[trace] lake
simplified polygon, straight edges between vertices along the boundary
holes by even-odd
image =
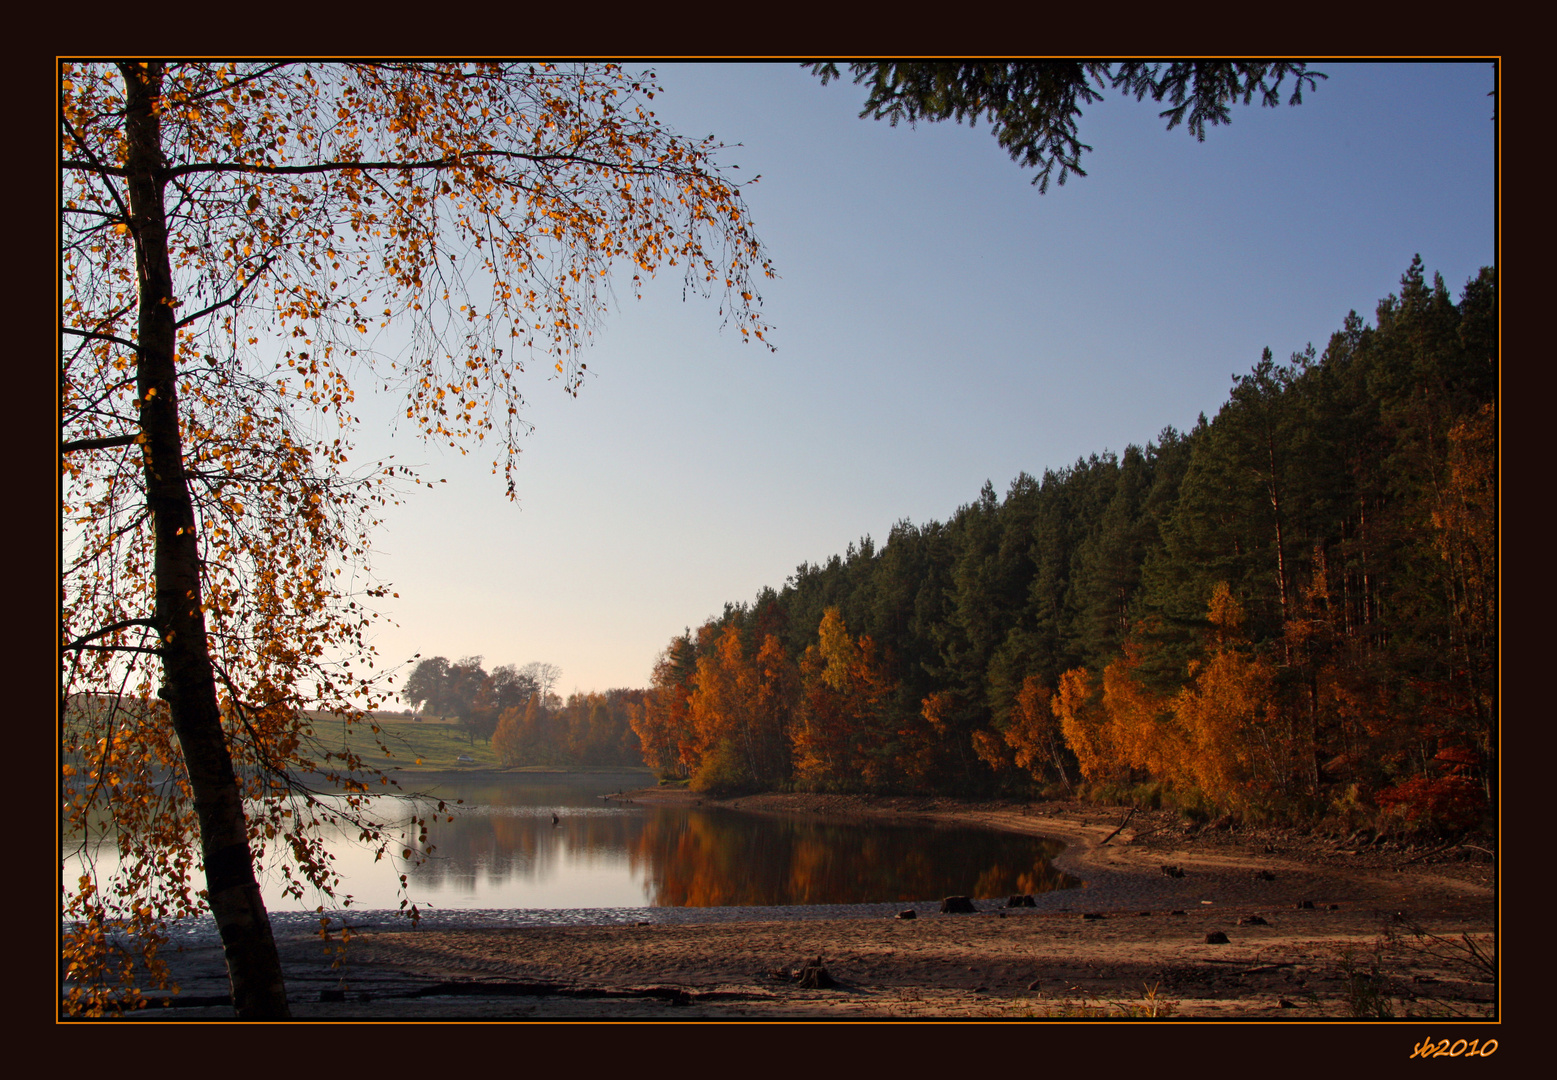
[[[453,820],[428,823],[429,856],[419,862],[376,862],[345,827],[327,832],[354,909],[397,909],[397,876],[407,873],[409,898],[423,909],[570,909],[822,905],[928,901],[955,894],[990,898],[1077,886],[1081,882],[1051,867],[1063,845],[1055,841],[973,827],[748,813],[720,808],[644,805],[601,799],[605,795],[646,785],[647,773],[513,774],[499,781],[442,783],[429,791],[448,803]],[[314,910],[320,897],[286,898],[277,874],[262,880],[267,907],[274,912]],[[407,805],[380,799],[385,819],[406,819]],[[79,872],[67,858],[66,881]],[[111,866],[112,852],[104,852],[103,867]]]

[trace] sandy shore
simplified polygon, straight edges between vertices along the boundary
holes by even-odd
[[[878,909],[843,908],[827,917],[773,918],[698,923],[514,928],[444,926],[407,930],[389,924],[358,930],[342,953],[303,931],[279,935],[296,1017],[323,1019],[736,1019],[1033,1018],[1086,1016],[1281,1019],[1376,1014],[1478,1018],[1495,1016],[1497,986],[1474,952],[1495,952],[1494,866],[1478,851],[1363,847],[1275,832],[1190,828],[1166,812],[1135,813],[1083,804],[966,803],[941,799],[763,795],[723,803],[748,812],[827,815],[907,815],[965,822],[1061,839],[1069,845],[1057,863],[1087,882],[1084,888],[1039,895],[1033,908],[1006,908],[1004,898],[982,899],[973,914],[940,914],[934,905],[917,905],[915,919],[894,918]],[[175,963],[188,1006],[149,1009],[134,1015],[149,1020],[231,1015],[209,1003],[224,990],[219,952],[209,946],[187,949]],[[637,802],[695,800],[688,793],[653,790],[631,794]],[[807,986],[795,976],[819,957],[827,975],[822,986]]]

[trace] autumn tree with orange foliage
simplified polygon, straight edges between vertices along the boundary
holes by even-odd
[[[744,788],[754,779],[744,744],[750,739],[752,697],[738,628],[731,624],[699,657],[688,706],[692,732],[691,751],[697,763],[691,782],[698,790],[715,791]]]
[[[1455,424],[1449,431],[1448,481],[1435,491],[1439,499],[1431,513],[1443,587],[1450,599],[1451,624],[1450,643],[1470,716],[1468,739],[1487,760],[1496,755],[1494,714],[1496,709],[1498,604],[1498,432],[1496,408],[1490,403]],[[1490,775],[1484,792],[1491,796]]]
[[[1051,705],[1053,697],[1037,676],[1028,675],[1023,680],[1003,731],[979,730],[974,733],[975,751],[982,760],[998,773],[1010,767],[1022,770],[1040,782],[1056,776],[1068,791],[1072,786],[1065,759],[1065,742],[1060,722]]]
[[[922,786],[933,784],[939,776],[951,771],[955,766],[956,733],[964,725],[960,722],[970,711],[963,695],[946,689],[932,692],[922,699],[918,715],[905,718],[898,727],[899,771],[912,784]],[[989,732],[977,729],[973,734],[973,755],[998,771],[1007,765],[1009,754]]]
[[[492,748],[502,764],[511,766],[526,763],[532,758],[535,741],[530,729],[533,725],[526,725],[526,710],[511,706],[501,714],[491,740]],[[536,715],[536,700],[533,696],[527,706],[530,719]]]
[[[893,688],[886,667],[880,661],[873,640],[867,635],[852,639],[837,607],[826,608],[818,630],[818,644],[808,647],[800,663],[801,693],[799,715],[792,726],[796,779],[816,786],[849,788],[880,785],[889,779],[896,765],[885,752],[889,726],[884,710]]]
[[[1093,782],[1102,782],[1118,778],[1123,768],[1096,682],[1083,667],[1066,671],[1061,677],[1057,691],[1052,697],[1050,707],[1059,722],[1067,745],[1075,756],[1082,776]]]
[[[1122,762],[1131,768],[1162,779],[1183,780],[1190,751],[1188,740],[1174,720],[1171,701],[1156,693],[1137,676],[1143,650],[1136,642],[1127,641],[1122,655],[1104,669],[1102,703],[1108,721],[1111,741]]]
[[[774,634],[765,635],[760,647],[749,657],[739,627],[731,623],[715,638],[712,624],[705,626],[700,637],[708,639],[709,648],[701,650],[687,703],[692,735],[693,787],[700,791],[721,792],[741,790],[785,780],[789,775],[789,724],[798,689],[795,670]]]
[[[774,778],[785,781],[793,774],[791,728],[800,693],[800,679],[798,670],[785,651],[776,635],[767,633],[748,667],[747,691],[752,697],[750,737],[746,740],[751,775],[756,779]]]
[[[1298,777],[1303,747],[1289,710],[1283,709],[1277,695],[1275,664],[1249,652],[1242,607],[1225,583],[1218,586],[1208,607],[1212,638],[1205,659],[1191,666],[1190,679],[1173,701],[1173,712],[1189,741],[1187,764],[1200,792],[1213,804],[1236,811],[1275,806],[1298,792]]]
[[[1101,688],[1084,668],[1066,672],[1051,705],[1085,778],[1097,784],[1149,778],[1173,783],[1180,799],[1201,799],[1227,810],[1271,809],[1303,792],[1303,764],[1314,756],[1292,702],[1282,697],[1276,665],[1255,653],[1246,633],[1243,609],[1225,582],[1217,585],[1209,605],[1203,655],[1189,663],[1188,679],[1175,694],[1165,695],[1153,689],[1139,670],[1150,649],[1139,640],[1127,640],[1123,654],[1104,668]]]
[[[696,672],[697,649],[689,633],[676,636],[658,659],[653,670],[650,688],[639,705],[630,711],[631,725],[639,740],[645,763],[663,778],[686,778],[689,774],[688,759],[691,754],[690,698],[693,678]]]
[[[408,474],[380,463],[352,471],[350,437],[358,394],[377,387],[400,393],[409,427],[450,446],[490,440],[512,496],[523,400],[517,380],[526,356],[543,355],[574,394],[585,374],[579,355],[609,303],[617,263],[630,269],[632,291],[662,266],[684,272],[689,290],[718,295],[743,339],[762,336],[755,282],[770,270],[737,187],[715,162],[716,143],[687,141],[664,128],[648,108],[657,88],[612,66],[371,62],[63,63],[60,67],[62,353],[59,373],[64,541],[60,644],[64,828],[85,837],[116,836],[121,856],[115,876],[89,870],[63,893],[67,1008],[91,1012],[139,1000],[120,994],[108,960],[121,933],[153,960],[168,921],[209,908],[219,927],[239,1017],[286,1017],[286,989],[254,871],[256,849],[271,838],[302,884],[331,894],[334,880],[315,828],[323,794],[346,794],[346,812],[381,846],[394,840],[375,826],[357,771],[367,763],[322,747],[304,708],[367,722],[355,704],[386,696],[367,636],[385,587],[374,584],[368,555],[375,513]],[[300,779],[318,768],[336,779],[321,794]]]

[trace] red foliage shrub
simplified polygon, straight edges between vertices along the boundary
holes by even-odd
[[[1485,795],[1478,785],[1463,776],[1451,775],[1433,779],[1417,777],[1379,792],[1375,800],[1382,810],[1400,819],[1409,829],[1436,832],[1460,831],[1472,828],[1480,822],[1485,805]]]

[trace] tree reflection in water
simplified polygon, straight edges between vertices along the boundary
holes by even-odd
[[[1050,865],[1064,845],[1054,841],[965,827],[864,822],[834,823],[772,815],[754,815],[722,810],[666,811],[648,814],[631,850],[633,865],[644,873],[654,906],[747,906],[862,903],[937,899],[952,894],[991,897],[1079,886],[1080,882]]]
[[[861,819],[830,821],[810,817],[746,813],[719,808],[645,807],[600,800],[600,795],[620,788],[557,777],[542,783],[460,786],[457,796],[466,800],[454,821],[434,824],[429,837],[436,856],[411,870],[411,888],[444,906],[502,908],[681,906],[697,907],[836,904],[934,900],[952,894],[993,897],[1080,886],[1080,881],[1053,868],[1052,860],[1064,846],[1057,841],[978,828]]]
[[[428,842],[436,848],[431,858],[409,866],[396,859],[376,862],[345,825],[325,831],[343,878],[341,892],[353,895],[356,910],[394,909],[404,896],[427,908],[512,910],[611,909],[912,902],[959,894],[990,898],[1080,885],[1050,865],[1062,845],[1041,838],[970,828],[866,819],[837,821],[709,808],[651,807],[601,799],[603,795],[646,784],[645,773],[597,775],[536,774],[502,783],[448,783],[433,794],[448,801],[454,821],[430,820]],[[275,910],[314,910],[321,897],[287,898],[279,880],[264,879],[266,903]],[[80,875],[79,839],[62,838],[62,882]],[[118,853],[111,844],[95,847],[90,855],[110,871]],[[409,875],[409,894],[398,893],[394,884],[400,871]],[[406,848],[422,846],[408,835]]]

